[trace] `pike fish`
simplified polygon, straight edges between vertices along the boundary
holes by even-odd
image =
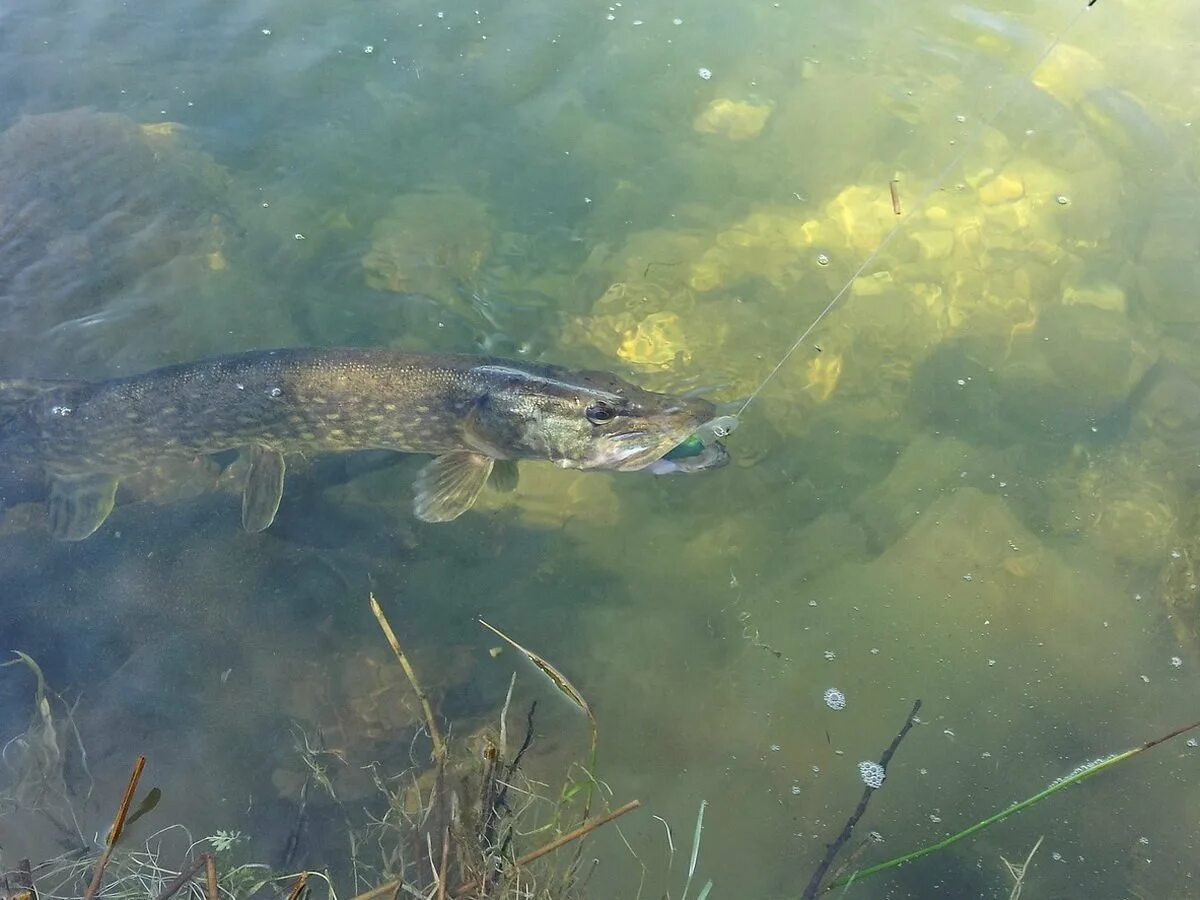
[[[486,482],[501,490],[515,488],[517,460],[544,460],[563,468],[684,473],[719,467],[729,461],[724,446],[716,441],[678,461],[664,458],[716,415],[714,404],[697,397],[682,398],[643,390],[613,375],[485,357],[402,353],[384,349],[327,349],[297,348],[245,353],[167,367],[129,377],[96,382],[0,381],[0,459],[39,464],[49,479],[48,522],[54,537],[74,542],[92,535],[111,514],[119,481],[158,461],[237,450],[248,455],[250,463],[242,497],[242,524],[247,531],[260,532],[272,524],[282,498],[287,455],[382,449],[435,456],[416,478],[413,509],[426,522],[450,522],[471,508]]]

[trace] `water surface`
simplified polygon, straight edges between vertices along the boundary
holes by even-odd
[[[496,716],[515,668],[517,704],[541,700],[532,772],[550,783],[588,751],[586,720],[537,673],[476,624],[482,616],[560,666],[597,711],[600,773],[617,803],[636,796],[648,807],[616,831],[597,835],[594,896],[679,896],[697,808],[708,802],[697,878],[714,880],[713,897],[796,897],[862,791],[856,763],[878,757],[918,697],[925,705],[859,828],[883,838],[860,858],[871,863],[941,838],[1096,758],[1136,745],[1196,717],[1199,362],[1198,14],[1184,2],[893,4],[491,2],[463,8],[401,3],[13,2],[0,13],[0,337],[4,374],[102,378],[221,352],[300,344],[350,344],[491,353],[614,370],[650,387],[744,399],[897,224],[889,182],[907,219],[827,318],[750,405],[731,444],[736,465],[698,478],[651,479],[524,466],[521,486],[446,527],[412,521],[409,484],[420,463],[298,466],[273,529],[241,534],[232,479],[201,463],[147,476],[91,540],[54,545],[39,523],[37,485],[9,489],[0,563],[3,645],[30,653],[76,710],[97,792],[75,800],[80,833],[103,835],[133,755],[144,753],[165,796],[138,836],[178,820],[198,839],[224,829],[250,835],[237,858],[279,864],[298,813],[304,733],[354,762],[336,784],[346,808],[369,806],[375,789],[358,765],[403,762],[419,720],[365,604],[371,590],[387,607],[442,713],[463,735]],[[1178,740],[942,854],[853,888],[860,897],[1009,897],[1006,869],[1044,835],[1024,896],[1187,897],[1196,893],[1198,751]],[[0,827],[5,862],[61,852],[60,830],[38,815],[10,766]],[[314,835],[288,861],[337,870],[342,897],[369,886],[346,875],[339,809],[313,799]],[[0,739],[21,734],[33,712],[31,675],[17,666],[0,671]],[[822,700],[831,686],[847,697],[839,712]]]

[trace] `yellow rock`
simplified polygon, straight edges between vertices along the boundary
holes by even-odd
[[[1063,292],[1062,301],[1063,305],[1086,305],[1114,312],[1125,313],[1127,308],[1125,292],[1118,286],[1111,283],[1103,283],[1085,287],[1069,286]]]
[[[1023,232],[1031,223],[1033,219],[1033,212],[1027,198],[1014,202],[989,207],[984,211],[989,225],[1010,233]]]
[[[826,205],[826,214],[841,231],[845,241],[852,247],[863,250],[871,250],[878,246],[884,236],[895,224],[896,219],[886,184],[876,188],[852,184]]]
[[[678,361],[685,364],[691,360],[691,353],[686,349],[683,325],[679,316],[671,312],[657,312],[646,317],[625,334],[617,352],[619,357],[627,362],[641,366],[667,367]]]
[[[1003,172],[979,188],[978,194],[980,202],[985,205],[993,205],[1015,201],[1023,196],[1025,191],[1023,181],[1013,173]]]
[[[830,397],[836,388],[841,375],[843,358],[840,354],[830,353],[822,353],[812,358],[806,367],[807,383],[805,389],[814,395],[819,402],[824,402]]]
[[[919,247],[921,258],[925,260],[941,259],[950,256],[954,248],[954,235],[952,231],[946,230],[936,230],[923,232],[915,232],[910,236]]]
[[[712,101],[695,119],[693,125],[695,131],[705,134],[721,135],[735,141],[743,141],[753,139],[761,133],[771,113],[771,106],[721,98]]]
[[[1034,73],[1032,80],[1036,86],[1065,105],[1073,105],[1089,93],[1105,85],[1107,81],[1103,65],[1097,58],[1077,47],[1066,44],[1057,44]]]
[[[689,284],[692,289],[699,292],[709,292],[721,286],[725,280],[722,273],[715,260],[708,258],[711,254],[707,254],[700,261],[693,265],[689,280]]]
[[[894,279],[891,272],[883,269],[868,276],[861,276],[852,283],[852,292],[857,296],[878,296],[894,286]]]
[[[139,129],[144,136],[151,138],[172,138],[185,128],[182,124],[174,122],[160,122],[160,123],[139,124]]]
[[[210,270],[215,271],[222,271],[226,269],[228,264],[226,259],[221,251],[217,250],[208,254],[206,258],[206,262]]]

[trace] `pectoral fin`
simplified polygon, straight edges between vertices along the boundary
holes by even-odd
[[[245,530],[251,532],[261,532],[272,524],[281,501],[286,466],[282,453],[257,445],[250,449],[250,466],[243,492],[242,503],[242,523]]]
[[[490,457],[468,451],[452,451],[436,458],[422,468],[415,483],[414,514],[421,520],[434,523],[452,521],[472,507],[493,469],[494,460]]]
[[[103,475],[52,476],[48,504],[48,522],[52,535],[56,540],[69,541],[80,541],[91,535],[101,526],[113,509],[118,481],[111,476]]]
[[[498,492],[506,493],[514,491],[518,484],[519,476],[517,463],[513,460],[495,460],[488,483],[489,487]]]

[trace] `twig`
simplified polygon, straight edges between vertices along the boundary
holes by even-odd
[[[206,900],[219,900],[218,887],[218,880],[214,856],[210,853],[204,854],[206,874],[206,884],[207,896]]]
[[[144,756],[138,756],[116,816],[109,833],[105,849],[95,868],[91,882],[83,896],[83,900],[93,900],[99,891],[103,876],[116,843],[120,837],[139,780],[146,761]]]
[[[309,876],[307,872],[301,873],[289,892],[287,900],[299,900],[305,890]]]
[[[857,807],[848,819],[836,840],[827,846],[826,853],[811,878],[802,896],[802,900],[813,900],[820,891],[823,879],[843,846],[850,840],[855,826],[865,813],[875,788],[867,785]],[[886,774],[886,768],[901,742],[914,725],[914,720],[922,705],[922,701],[917,699],[904,725],[881,756],[879,764]]]
[[[1168,733],[1122,753],[1082,766],[1071,774],[1023,801],[1016,803],[969,827],[936,843],[856,872],[831,883],[830,888],[841,886],[940,851],[961,840],[1040,802],[1052,795],[1146,751],[1190,731],[1200,728],[1200,720],[1175,729]]]
[[[612,821],[641,806],[640,800],[633,800],[613,811],[590,820],[580,826],[516,860],[515,867],[524,866],[568,844],[585,836],[596,829]],[[476,889],[479,881],[471,881],[459,887],[454,893],[454,897],[462,897]]]
[[[441,858],[438,879],[438,890],[437,894],[438,900],[446,900],[447,893],[447,885],[446,881],[449,855],[449,826],[445,825],[443,831],[443,838]]]
[[[390,624],[372,592],[369,596],[371,609],[420,702],[433,745],[433,756],[436,762],[444,762],[446,755],[446,748],[437,725],[428,696],[420,685],[415,672],[407,657],[401,648]]]
[[[17,872],[21,882],[16,886],[26,892],[25,896],[30,900],[38,900],[38,896],[32,873],[31,864],[29,858],[24,858],[19,861]]]
[[[893,213],[898,216],[902,214],[898,190],[898,179],[892,179],[889,183]]]
[[[168,884],[154,900],[168,900],[184,887],[205,864],[204,860],[207,854],[203,854],[188,863],[174,880]]]

